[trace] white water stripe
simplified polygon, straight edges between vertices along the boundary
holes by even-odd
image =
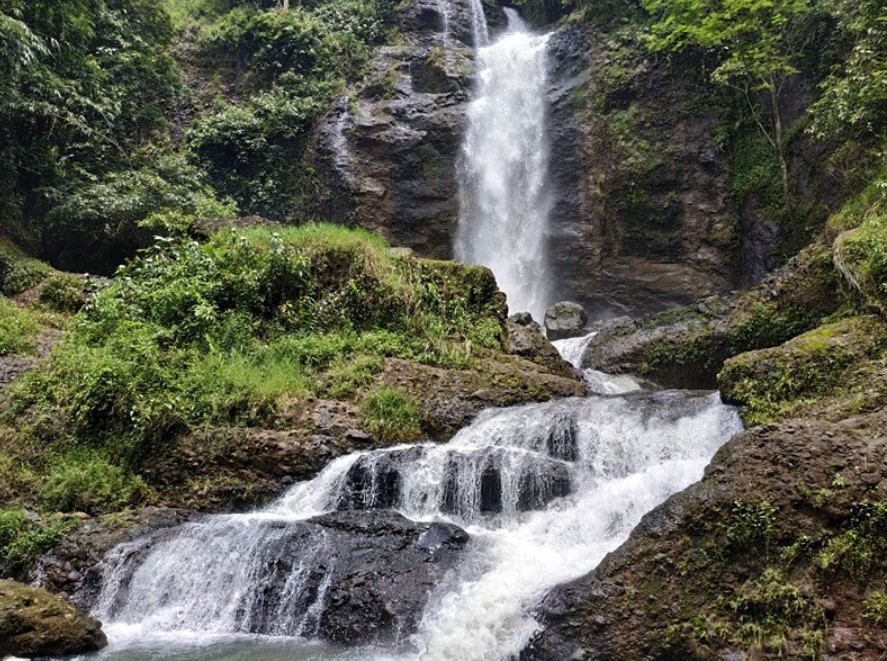
[[[535,36],[528,31],[516,12],[505,8],[509,21],[508,32],[493,44],[477,49],[478,84],[476,97],[467,110],[467,126],[457,171],[460,187],[460,215],[455,247],[455,256],[463,262],[485,265],[494,272],[500,288],[507,294],[510,312],[529,311],[540,320],[547,301],[549,285],[545,243],[550,205],[545,189],[548,166],[548,147],[545,136],[547,44],[548,36]]]

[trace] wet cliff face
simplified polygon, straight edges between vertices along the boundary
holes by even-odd
[[[696,299],[731,288],[731,242],[733,222],[729,204],[729,170],[726,158],[715,150],[714,133],[719,121],[706,99],[707,90],[690,63],[657,63],[645,57],[637,44],[608,34],[574,29],[558,32],[550,42],[552,78],[549,132],[552,148],[552,191],[555,209],[552,215],[551,258],[562,289],[561,296],[583,303],[594,319],[625,312],[647,312]]]
[[[458,190],[455,171],[473,75],[473,28],[468,0],[416,0],[405,9],[400,18],[401,44],[378,49],[361,84],[339,99],[320,125],[315,138],[314,165],[325,190],[321,207],[327,216],[340,222],[353,222],[383,235],[392,244],[413,248],[423,256],[449,258],[458,217]],[[490,25],[504,20],[491,10]]]

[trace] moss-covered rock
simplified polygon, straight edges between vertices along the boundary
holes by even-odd
[[[775,346],[815,327],[824,318],[838,310],[842,300],[838,293],[838,276],[832,264],[830,248],[822,244],[812,244],[755,289],[733,296],[712,297],[695,305],[668,311],[639,322],[624,319],[599,325],[599,334],[588,344],[583,361],[584,366],[611,373],[631,373],[643,376],[668,387],[710,388],[716,387],[716,376],[726,359],[745,351]]]
[[[63,599],[44,590],[0,579],[0,657],[11,656],[25,657],[71,655],[100,650],[107,645],[107,640],[98,621],[84,615]]]
[[[12,431],[0,439],[0,454],[10,458],[10,479],[17,483],[15,504],[100,514],[131,506],[159,504],[210,510],[243,507],[272,498],[288,480],[309,477],[333,456],[375,444],[447,438],[485,406],[512,404],[586,392],[579,378],[561,362],[537,346],[525,358],[510,354],[504,298],[488,268],[415,258],[409,251],[393,251],[373,234],[332,226],[310,225],[299,228],[259,226],[214,232],[204,241],[162,241],[153,251],[134,261],[79,314],[72,330],[43,365],[13,386],[3,411]],[[35,470],[25,480],[20,474],[27,465]]]
[[[834,263],[847,285],[853,293],[861,298],[862,305],[887,317],[887,214],[869,218],[861,225],[838,236],[834,243]]]
[[[857,410],[877,407],[887,395],[887,381],[879,374],[887,364],[887,326],[876,316],[859,316],[820,326],[777,347],[744,353],[727,361],[718,377],[718,384],[725,401],[742,405],[744,418],[748,424],[761,424],[823,409],[848,413],[841,407],[854,399]],[[826,401],[834,395],[840,395],[841,403]]]

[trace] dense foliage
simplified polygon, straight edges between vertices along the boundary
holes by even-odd
[[[347,0],[301,4],[283,12],[276,2],[208,0],[158,2],[151,0],[77,0],[61,3],[50,0],[1,0],[0,13],[0,232],[41,251],[44,257],[65,268],[109,273],[137,249],[149,245],[154,232],[186,229],[191,222],[241,213],[304,219],[313,184],[311,169],[301,163],[309,130],[347,78],[357,76],[372,47],[387,37],[393,3],[389,0]]]
[[[36,488],[43,505],[55,509],[114,510],[143,496],[144,485],[128,475],[188,427],[208,423],[271,426],[294,401],[310,396],[350,397],[369,384],[386,356],[404,358],[433,365],[468,367],[476,355],[502,347],[501,304],[493,277],[484,269],[389,255],[387,245],[372,235],[329,226],[308,225],[298,229],[223,230],[202,244],[188,239],[168,240],[123,269],[113,283],[86,306],[67,337],[45,365],[16,384],[7,416],[23,416],[22,438],[53,450]],[[365,396],[362,406],[370,430],[381,439],[400,439],[421,433],[416,409],[401,392],[385,388]]]

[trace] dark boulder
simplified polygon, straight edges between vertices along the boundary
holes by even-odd
[[[566,301],[557,303],[546,310],[544,323],[549,340],[557,340],[581,336],[584,332],[588,319],[586,312],[580,304]]]
[[[340,512],[319,517],[305,524],[323,527],[328,540],[328,552],[324,559],[332,572],[318,624],[317,636],[332,642],[351,645],[408,634],[416,629],[430,594],[448,571],[454,568],[469,539],[467,534],[455,525],[440,523],[415,523],[392,511],[367,512]]]
[[[884,409],[836,423],[805,419],[765,425],[738,435],[715,455],[702,480],[647,514],[624,545],[606,557],[592,573],[551,591],[534,612],[544,627],[519,657],[523,661],[642,659],[773,659],[830,658],[835,651],[851,652],[854,659],[881,659],[887,649],[883,624],[863,614],[866,603],[871,610],[887,576],[887,546],[884,541],[887,488],[887,447],[883,435],[886,422]],[[751,627],[758,633],[760,644],[746,635]]]

